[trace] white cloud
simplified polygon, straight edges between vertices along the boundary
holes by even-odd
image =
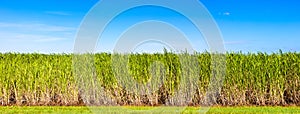
[[[10,23],[1,23],[0,21],[0,39],[2,43],[9,42],[11,43],[16,42],[52,42],[59,41],[72,38],[72,31],[73,33],[76,29],[71,27],[67,27],[61,26],[50,25],[35,23],[28,24]]]
[[[40,23],[12,23],[0,22],[0,52],[32,52],[36,51],[51,52],[57,52],[61,51],[65,52],[71,50],[72,45],[70,45],[70,40],[71,42],[74,37],[75,32],[76,34],[76,28],[64,26],[60,26]]]
[[[228,16],[232,15],[231,14],[230,12],[219,12],[219,15]]]
[[[0,32],[0,41],[5,42],[39,42],[37,43],[46,42],[52,42],[65,40],[68,38],[66,37],[52,36],[48,35],[38,34],[30,34],[14,33]]]
[[[50,25],[38,23],[6,23],[0,22],[0,42],[4,43],[5,42],[52,42],[59,41],[72,38],[76,30],[75,28],[62,26]]]
[[[230,12],[224,12],[223,15],[229,16],[230,14]]]
[[[77,28],[67,27],[61,26],[51,25],[36,23],[25,24],[23,23],[1,23],[0,21],[0,28],[9,29],[22,30],[29,31],[27,30],[34,31],[46,31],[51,32],[68,31],[75,31],[76,29]]]
[[[58,41],[65,40],[66,38],[51,36],[42,35],[30,34],[20,34],[15,36],[17,37],[13,39],[15,39],[20,41],[24,40],[26,41],[41,42],[49,42]]]

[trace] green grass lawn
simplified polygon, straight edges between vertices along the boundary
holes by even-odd
[[[21,107],[6,106],[8,107],[0,107],[0,110],[1,114],[49,114],[49,113],[53,114],[57,113],[62,114],[93,114],[93,112],[104,113],[117,113],[115,114],[124,113],[135,113],[133,114],[142,113],[138,111],[141,110],[145,110],[149,112],[150,114],[153,108],[149,107],[95,107],[91,109],[97,109],[93,111],[90,111],[91,108],[79,106],[78,107],[74,106],[67,107],[65,106],[39,106]],[[208,114],[219,113],[233,114],[238,113],[268,113],[272,114],[276,113],[294,113],[292,114],[298,113],[300,114],[300,107],[213,107],[207,112]],[[179,109],[175,107],[166,107],[161,110],[157,111],[158,112],[153,111],[153,113],[158,113],[156,112],[164,113],[175,113],[171,111],[173,111]],[[190,113],[198,113],[198,108],[192,107],[188,107],[182,112],[187,114]]]

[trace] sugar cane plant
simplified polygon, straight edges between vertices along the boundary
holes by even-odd
[[[92,56],[93,61],[89,62],[95,67],[91,69],[95,71],[91,78],[96,78],[90,83],[92,88],[97,83],[102,91],[107,93],[107,97],[114,100],[110,102],[105,102],[106,99],[96,99],[102,94],[94,91],[83,91],[84,89],[78,85],[78,78],[74,73],[72,61],[75,57],[71,54],[40,54],[34,53],[30,54],[12,53],[0,53],[0,105],[83,105],[84,101],[88,100],[90,104],[105,105],[112,103],[116,105],[162,105],[172,102],[167,100],[175,94],[176,88],[180,87],[179,81],[182,74],[193,76],[198,76],[197,81],[196,92],[188,97],[192,100],[191,105],[199,105],[203,101],[210,81],[212,64],[211,63],[211,54],[206,52],[204,53],[176,53],[164,52],[166,53],[146,54],[131,53],[127,55],[128,59],[128,72],[132,78],[145,85],[150,80],[161,85],[154,87],[158,90],[153,90],[145,96],[142,96],[129,91],[120,84],[115,76],[126,74],[121,70],[122,64],[118,64],[114,66],[112,56],[125,56],[121,54],[99,53]],[[226,53],[226,74],[223,85],[217,96],[216,105],[300,105],[300,53],[292,52],[288,52],[284,53],[280,51],[272,54],[262,53]],[[88,99],[82,99],[81,92],[91,92],[94,96]],[[196,58],[196,63],[182,60],[181,55]],[[183,67],[181,60],[185,64],[192,66],[197,66],[196,71],[189,67]],[[79,63],[83,69],[87,67]],[[160,79],[158,82],[155,78]]]

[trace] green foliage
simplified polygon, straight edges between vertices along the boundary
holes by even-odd
[[[184,74],[197,77],[198,85],[197,90],[193,98],[193,105],[201,104],[203,100],[209,84],[212,71],[211,54],[207,53],[181,54],[177,54],[166,52],[163,54],[129,54],[128,59],[128,70],[130,75],[138,82],[144,84],[149,82],[153,75],[166,76],[162,80],[164,84],[154,91],[151,96],[144,97],[135,95],[125,90],[119,83],[115,75],[127,74],[121,71],[122,64],[115,64],[111,56],[117,56],[121,57],[125,55],[116,55],[105,53],[95,54],[93,61],[89,61],[96,68],[88,70],[95,70],[96,82],[102,86],[107,93],[121,105],[157,105],[164,104],[166,99],[173,95],[173,92],[180,87],[180,76]],[[246,54],[238,53],[226,53],[226,75],[222,89],[217,96],[217,100],[214,104],[223,105],[300,105],[300,53],[284,53],[280,52],[271,54],[261,53],[250,53]],[[0,105],[75,105],[82,104],[82,100],[80,94],[77,83],[81,80],[76,80],[72,66],[73,55],[67,54],[28,54],[6,53],[0,55]],[[181,55],[192,58],[195,57],[196,61],[191,62],[182,60]],[[197,72],[188,67],[183,68],[182,62],[191,66],[196,66],[199,71]],[[77,63],[84,69],[89,64]],[[121,69],[115,68],[117,66]]]
[[[156,108],[157,107],[145,107],[141,106],[135,107],[127,107],[129,106],[121,107],[90,107],[74,106],[76,107],[70,106],[65,107],[63,106],[51,106],[53,107],[45,106],[32,106],[28,107],[0,107],[0,112],[3,114],[92,114],[97,113],[104,114],[111,113],[126,114],[130,113],[137,112],[140,110],[144,110]],[[237,114],[244,113],[249,114],[247,113],[254,114],[295,114],[300,113],[300,107],[211,107],[207,114]],[[181,112],[181,114],[198,114],[199,112],[199,107],[187,107],[186,109]],[[179,107],[163,107],[162,111],[160,112],[155,112],[155,110],[151,113],[179,113],[177,112],[173,112]],[[92,111],[89,109],[93,109]]]

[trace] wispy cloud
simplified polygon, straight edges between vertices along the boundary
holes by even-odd
[[[0,22],[0,42],[55,42],[64,40],[72,38],[73,32],[77,30],[76,29],[72,27],[68,27],[62,26],[51,25],[39,23],[6,23]]]
[[[7,28],[18,30],[23,30],[40,31],[47,31],[51,32],[68,31],[73,31],[77,29],[72,27],[67,27],[61,26],[51,25],[36,23],[25,24],[23,23],[1,23],[0,21],[0,28],[4,28],[9,29]]]
[[[219,15],[228,16],[232,15],[231,14],[231,13],[227,11],[228,12],[219,12]]]
[[[40,43],[45,42],[49,42],[62,41],[67,39],[67,37],[55,36],[39,34],[32,34],[18,33],[4,32],[0,32],[0,41],[3,41],[8,42],[6,41],[13,42],[35,42]]]
[[[66,16],[70,16],[71,14],[66,12],[60,11],[45,11],[46,14],[57,15]]]
[[[247,41],[224,41],[225,46],[226,45],[230,45],[241,44],[246,44],[251,42]]]
[[[23,41],[22,40],[37,42],[51,42],[65,40],[66,38],[51,36],[42,35],[30,34],[20,34],[16,36],[15,40]]]
[[[229,16],[230,14],[230,12],[224,12],[223,15],[225,15]]]

